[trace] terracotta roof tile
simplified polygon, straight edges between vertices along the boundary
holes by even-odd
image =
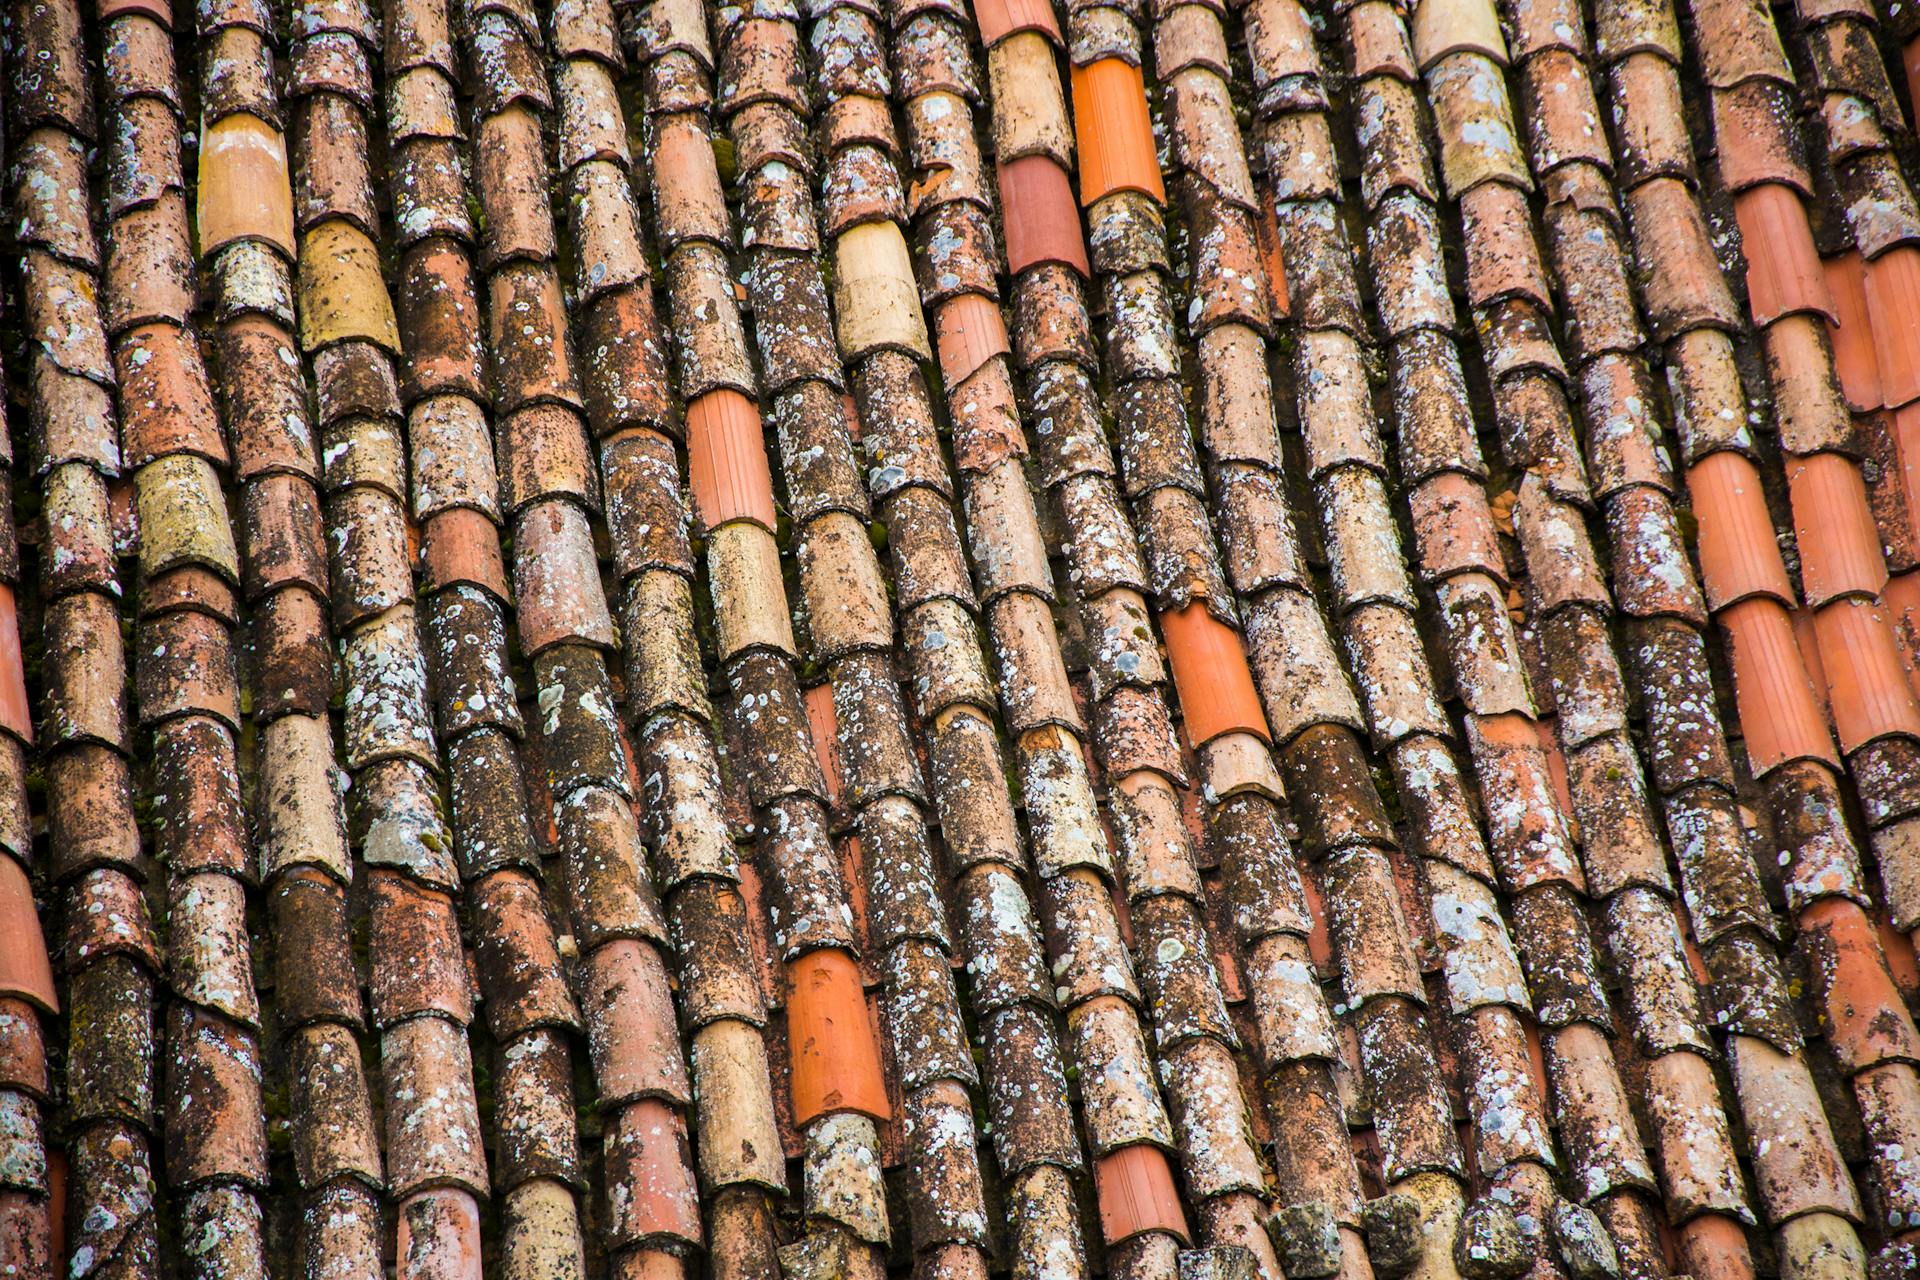
[[[1824,280],[1800,195],[1777,181],[1767,181],[1739,193],[1734,202],[1748,268],[1749,309],[1756,324],[1764,326],[1783,316],[1811,310],[1833,320],[1836,308]]]
[[[1116,191],[1134,190],[1163,201],[1165,196],[1147,114],[1145,94],[1139,68],[1119,58],[1105,58],[1073,67],[1073,97],[1079,155],[1080,197],[1083,204],[1090,204]]]

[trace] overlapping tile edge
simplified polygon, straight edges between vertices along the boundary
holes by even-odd
[[[1037,3],[566,3],[204,0],[190,30],[163,0],[17,0],[6,15],[7,121],[30,488],[0,540],[0,1260],[8,1275],[828,1277],[1711,1276],[1920,1275],[1920,531],[1920,206],[1892,58],[1920,85],[1920,17],[1856,0],[1557,3]]]

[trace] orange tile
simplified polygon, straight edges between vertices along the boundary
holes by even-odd
[[[1844,595],[1876,596],[1888,578],[1877,527],[1858,465],[1835,453],[1820,453],[1787,461],[1787,472],[1805,595],[1808,605],[1820,605]]]
[[[751,520],[773,533],[777,526],[771,478],[759,410],[750,399],[735,390],[719,389],[701,396],[689,404],[686,415],[690,479],[699,520],[709,529],[740,519]]]
[[[1549,774],[1556,798],[1564,814],[1574,813],[1567,762],[1561,750],[1555,726],[1546,719],[1533,721],[1536,735],[1547,761]]]
[[[1892,633],[1876,602],[1848,599],[1831,604],[1817,611],[1815,625],[1828,686],[1836,734],[1844,752],[1852,750],[1892,733],[1920,736],[1920,708],[1905,678]]]
[[[997,178],[1000,194],[1009,274],[1016,276],[1029,267],[1050,262],[1068,266],[1086,277],[1091,275],[1078,211],[1066,170],[1047,155],[1031,155],[998,165]]]
[[[0,728],[30,746],[32,742],[31,710],[26,685],[15,596],[11,586],[0,584]]]
[[[499,530],[485,514],[471,508],[461,507],[441,511],[425,523],[421,550],[429,589],[437,590],[458,583],[472,584],[505,602],[512,599],[501,552]]]
[[[1048,0],[976,0],[974,10],[982,46],[990,48],[1009,35],[1024,31],[1038,31],[1044,33],[1058,44],[1062,39],[1056,16]]]
[[[1829,336],[1833,345],[1835,369],[1848,404],[1857,413],[1882,407],[1883,396],[1866,289],[1866,263],[1857,251],[1824,259],[1823,271],[1836,308],[1836,318],[1829,323]]]
[[[1914,943],[1910,937],[1894,928],[1888,921],[1883,918],[1876,922],[1876,932],[1890,972],[1895,984],[1909,1004],[1920,997],[1920,960],[1916,959]]]
[[[1795,640],[1792,623],[1785,609],[1771,599],[1753,598],[1728,607],[1718,618],[1727,635],[1739,714],[1750,762],[1756,777],[1795,759],[1819,759],[1837,767],[1838,761]]]
[[[787,1025],[791,1064],[791,1091],[795,1123],[802,1127],[824,1115],[839,1111],[856,1111],[882,1121],[891,1118],[876,1039],[854,957],[839,949],[821,949],[787,963]]]
[[[826,682],[806,688],[803,695],[814,751],[820,765],[829,801],[836,806],[839,802],[842,785],[836,742],[837,727],[831,685]]]
[[[1698,555],[1709,604],[1714,610],[1756,595],[1770,596],[1789,606],[1795,599],[1775,537],[1758,473],[1749,459],[1730,451],[1719,451],[1694,464],[1686,473],[1692,504],[1699,526]]]
[[[1290,300],[1284,271],[1284,256],[1274,203],[1269,199],[1262,199],[1256,221],[1256,231],[1269,292],[1269,300],[1274,319],[1286,319],[1290,314]]]
[[[1885,407],[1896,408],[1920,398],[1920,248],[1902,244],[1884,253],[1866,265],[1865,292]]]
[[[1888,613],[1889,624],[1893,629],[1910,688],[1920,698],[1920,569],[1892,577],[1882,594],[1882,601]]]
[[[1920,403],[1912,403],[1895,410],[1891,415],[1891,431],[1896,459],[1901,470],[1901,484],[1907,509],[1915,529],[1916,544],[1912,551],[1920,555]]]
[[[943,303],[935,317],[935,340],[944,382],[948,388],[956,388],[989,360],[1010,352],[1004,319],[997,302],[981,294],[967,293]]]
[[[1095,1166],[1095,1178],[1103,1238],[1110,1247],[1147,1231],[1162,1231],[1187,1241],[1189,1232],[1169,1162],[1164,1151],[1148,1144],[1132,1144],[1097,1159]]]
[[[289,261],[295,258],[294,218],[286,146],[281,132],[251,114],[228,115],[203,131],[199,162],[197,221],[200,251],[204,256],[228,244],[253,238],[273,246]]]
[[[1799,607],[1791,615],[1796,643],[1801,654],[1814,696],[1830,731],[1832,726],[1832,716],[1829,691],[1820,652],[1813,610]]]
[[[1749,308],[1755,324],[1764,326],[1784,315],[1812,311],[1836,320],[1836,311],[1814,243],[1806,212],[1799,193],[1780,183],[1766,183],[1741,192],[1734,200],[1736,218],[1741,231],[1748,272]]]
[[[1826,898],[1801,911],[1798,920],[1818,985],[1824,978],[1824,990],[1815,994],[1825,1031],[1845,1065],[1858,1069],[1890,1055],[1905,1056],[1913,1047],[1917,1035],[1878,944],[1876,928],[1859,905],[1845,898]]]
[[[1119,58],[1108,57],[1072,69],[1073,110],[1079,156],[1080,193],[1083,204],[1090,205],[1115,191],[1134,190],[1164,204],[1165,194],[1152,131],[1141,69]]]
[[[1189,741],[1197,748],[1225,733],[1244,730],[1265,739],[1270,736],[1261,704],[1254,686],[1242,639],[1232,628],[1212,617],[1203,604],[1195,603],[1181,610],[1162,613],[1160,618]]]
[[[49,957],[26,871],[18,861],[0,854],[0,995],[20,998],[50,1013],[59,1011]]]

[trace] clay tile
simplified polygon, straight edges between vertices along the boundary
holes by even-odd
[[[657,949],[646,942],[628,938],[612,940],[597,948],[582,965],[581,998],[602,1105],[615,1106],[649,1097],[683,1105],[690,1099],[690,1087],[677,1030],[666,970]]]
[[[475,116],[488,117],[515,108],[544,112],[551,108],[550,88],[538,30],[540,23],[531,12],[517,16],[483,6],[470,15],[467,45],[471,76],[468,84],[475,91]]]
[[[973,117],[964,100],[944,92],[923,95],[908,102],[908,129],[914,141],[917,168],[927,171],[909,193],[915,202],[908,211],[918,214],[934,193],[951,192],[950,198],[967,198],[977,187],[978,150],[971,133]],[[831,156],[851,147],[870,147],[897,159],[902,151],[890,108],[884,100],[853,95],[828,104],[814,144],[823,155]],[[803,141],[763,126],[745,136],[757,155],[784,159],[805,174],[814,168]],[[784,106],[763,104],[745,114],[778,114],[797,124],[803,122]]]
[[[184,327],[196,303],[194,262],[183,193],[167,192],[155,203],[126,212],[115,222],[110,240],[103,314],[109,330],[117,334],[132,325],[161,321]]]
[[[1484,182],[1460,198],[1459,204],[1467,248],[1467,301],[1476,307],[1487,307],[1506,297],[1521,297],[1551,312],[1546,271],[1542,265],[1525,192],[1502,182]]]
[[[1418,486],[1408,496],[1422,577],[1430,581],[1444,579],[1460,572],[1477,571],[1504,582],[1504,562],[1484,488],[1476,479],[1458,472],[1445,472]]]
[[[1195,68],[1175,74],[1168,85],[1174,161],[1207,183],[1219,196],[1251,211],[1259,207],[1225,79],[1212,71]]]
[[[0,995],[24,1000],[47,1013],[56,1013],[59,1006],[47,950],[30,884],[24,868],[11,857],[0,857],[0,920],[5,922],[0,931]]]
[[[410,1019],[384,1031],[381,1046],[382,1072],[386,1086],[386,1146],[389,1180],[395,1194],[403,1196],[431,1187],[460,1188],[479,1196],[487,1193],[488,1183],[481,1128],[473,1089],[471,1057],[465,1029],[437,1016]],[[401,1247],[405,1248],[407,1231],[402,1227]]]
[[[97,270],[100,263],[100,247],[89,211],[86,145],[79,138],[58,129],[39,129],[26,137],[14,162],[19,176],[14,183],[17,235],[21,243],[41,248],[67,262]]]
[[[1710,87],[1717,89],[1731,88],[1753,78],[1770,79],[1791,85],[1795,80],[1769,11],[1751,0],[1710,0],[1698,6],[1692,17],[1698,30],[1696,45],[1701,57],[1703,77]]]
[[[88,270],[53,259],[38,250],[28,250],[26,277],[31,283],[26,301],[25,331],[38,357],[41,352],[64,372],[89,378],[107,388],[115,384],[106,339],[99,311],[97,282]]]
[[[1233,630],[1210,615],[1204,605],[1196,604],[1164,614],[1160,618],[1182,708],[1188,740],[1198,747],[1227,732],[1244,731],[1266,738],[1266,724],[1245,658],[1245,649]]]
[[[1729,606],[1720,614],[1721,625],[1726,629],[1747,752],[1757,777],[1796,759],[1835,760],[1832,742],[1808,681],[1788,616],[1778,603],[1764,599],[1749,599]]]
[[[1064,42],[1053,7],[1047,0],[985,0],[975,6],[975,16],[982,45],[991,50],[1008,36],[1025,31],[1034,31],[1046,34],[1057,46]]]
[[[1753,596],[1769,596],[1789,607],[1796,601],[1785,572],[1757,472],[1750,461],[1730,451],[1719,451],[1695,463],[1687,473],[1692,506],[1700,517],[1699,562],[1710,608],[1718,610]]]
[[[453,508],[441,512],[425,523],[422,535],[422,556],[425,566],[425,588],[433,592],[458,584],[473,585],[505,603],[511,595],[501,554],[499,531],[485,513],[468,508]]]
[[[586,512],[570,502],[541,502],[522,512],[514,525],[514,575],[522,644],[529,655],[557,643],[574,642],[609,648],[615,643]]]
[[[374,343],[393,353],[400,350],[399,332],[381,269],[377,248],[364,232],[344,220],[332,219],[307,232],[301,242],[300,279],[301,343],[309,353],[339,342],[356,340]]]
[[[601,299],[586,311],[575,336],[584,372],[588,417],[596,434],[603,437],[628,427],[646,428],[676,437],[681,433],[666,372],[665,341],[649,285],[622,291]]]
[[[489,279],[491,344],[494,355],[495,409],[502,414],[542,400],[577,407],[580,401],[567,335],[566,314],[560,281],[554,269],[546,263],[516,263],[497,269]]]
[[[539,261],[551,260],[557,251],[547,185],[547,169],[539,115],[524,106],[518,105],[481,119],[474,145],[474,186],[486,215],[485,255],[488,264],[524,257]]]
[[[1696,177],[1692,142],[1685,125],[1678,66],[1655,53],[1641,53],[1630,56],[1612,68],[1610,80],[1610,111],[1616,125],[1618,172],[1621,188],[1629,190],[1654,177],[1669,177],[1692,183]]]
[[[710,141],[704,123],[691,113],[664,118],[657,127],[652,158],[652,184],[661,245],[667,252],[690,240],[706,240],[724,248],[732,243],[730,224]]]
[[[491,436],[484,414],[474,401],[462,395],[439,395],[418,402],[409,416],[408,429],[412,468],[412,509],[415,517],[423,521],[449,507],[466,506],[498,519],[500,515],[500,482],[495,470]]]
[[[1833,321],[1837,311],[1822,271],[1802,199],[1792,188],[1770,181],[1735,195],[1734,204],[1748,270],[1749,307],[1755,324],[1764,326],[1783,316],[1803,311],[1813,311]]]
[[[737,519],[751,519],[772,533],[776,526],[773,492],[760,415],[752,401],[737,392],[723,389],[703,395],[689,404],[687,416],[690,481],[699,518],[708,530]]]
[[[796,1123],[804,1127],[819,1117],[841,1111],[856,1111],[884,1121],[892,1114],[883,1083],[877,1043],[853,958],[844,951],[827,948],[793,960],[787,966],[787,1022],[792,1074],[791,1089]]]
[[[1764,183],[1778,183],[1810,195],[1813,189],[1800,142],[1791,87],[1777,82],[1756,80],[1711,95],[1721,177],[1728,191],[1735,194]]]
[[[1801,916],[1822,1022],[1843,1068],[1855,1071],[1893,1059],[1913,1060],[1920,1055],[1920,1041],[1895,989],[1869,919],[1857,904],[1832,897],[1808,907]]]
[[[498,730],[479,729],[454,740],[448,748],[451,783],[451,807],[457,854],[462,872],[470,879],[510,868],[531,869],[538,866],[540,856],[528,814],[528,787],[515,742]]]
[[[1137,1142],[1099,1158],[1094,1165],[1096,1196],[1100,1208],[1102,1235],[1110,1248],[1145,1232],[1164,1232],[1185,1241],[1190,1237],[1166,1153],[1151,1145]]]
[[[1884,401],[1872,322],[1866,290],[1867,264],[1858,252],[1830,256],[1822,261],[1826,280],[1835,303],[1837,318],[1828,329],[1833,348],[1835,370],[1850,408],[1858,414],[1880,407]]]
[[[234,738],[226,727],[205,717],[195,716],[168,722],[156,732],[153,765],[156,792],[171,798],[161,809],[155,841],[155,854],[177,874],[212,870],[225,876],[250,879],[255,871],[241,799]]]
[[[805,56],[797,23],[755,20],[742,23],[727,41],[721,57],[719,107],[727,116],[756,104],[781,103],[804,115],[808,102]]]
[[[104,212],[110,221],[133,209],[156,200],[169,191],[186,192],[181,156],[181,131],[178,117],[168,104],[155,98],[138,98],[123,104],[116,112],[107,153],[104,192]]]
[[[499,423],[499,451],[501,459],[501,497],[507,511],[516,513],[536,501],[565,499],[595,513],[601,508],[598,478],[583,422],[578,414],[562,405],[542,404],[525,407],[508,415]]]
[[[183,1002],[172,1004],[167,1014],[169,1054],[167,1085],[169,1093],[164,1139],[169,1154],[168,1177],[175,1186],[186,1186],[218,1177],[261,1187],[267,1179],[267,1156],[261,1098],[261,1065],[253,1035],[237,1024]]]
[[[326,719],[291,714],[271,720],[261,732],[259,792],[263,810],[259,822],[262,877],[270,879],[290,867],[307,863],[328,871],[343,884],[350,878],[350,864],[338,790],[339,782],[330,731]]]
[[[1844,600],[1817,611],[1814,619],[1836,731],[1843,751],[1849,753],[1877,739],[1894,734],[1920,738],[1920,706],[1905,679],[1895,641],[1881,608],[1873,601]]]
[[[1165,194],[1149,120],[1141,69],[1119,58],[1110,57],[1074,67],[1072,78],[1074,115],[1079,157],[1081,203],[1090,205],[1117,191],[1133,190],[1164,204]]]
[[[713,62],[705,13],[702,6],[690,0],[664,0],[636,11],[633,32],[628,38],[635,41],[635,46],[660,54],[681,50],[694,54],[705,67],[712,68]]]
[[[622,582],[645,570],[660,570],[693,576],[692,557],[687,534],[687,518],[673,442],[653,432],[633,431],[610,437],[602,451],[602,470],[607,482],[606,507],[618,577]]]
[[[1504,182],[1524,190],[1532,190],[1532,181],[1514,125],[1511,106],[1498,66],[1482,54],[1454,53],[1427,72],[1427,85],[1441,148],[1441,165],[1447,189],[1456,199],[1487,180]]]
[[[1649,266],[1644,302],[1656,337],[1664,341],[1705,323],[1729,331],[1740,324],[1740,315],[1720,273],[1720,266],[1699,207],[1685,184],[1673,178],[1659,178],[1635,187],[1627,202],[1635,237]]]
[[[612,6],[602,0],[558,0],[550,14],[551,51],[556,58],[564,60],[588,58],[599,60],[616,69],[625,65]]]
[[[1920,250],[1901,245],[1870,261],[1866,268],[1866,301],[1884,401],[1889,406],[1901,406],[1920,396],[1920,344],[1914,338],[1920,331],[1920,282]]]
[[[257,240],[273,246],[289,260],[295,256],[292,193],[284,138],[279,131],[253,115],[229,115],[203,130],[200,149],[197,221],[200,248],[204,255],[239,240]]]
[[[622,1110],[606,1134],[604,1160],[613,1208],[606,1228],[612,1245],[628,1246],[639,1244],[697,1246],[702,1240],[699,1197],[684,1122],[679,1112],[655,1100],[645,1100]],[[647,1255],[666,1260],[673,1271],[657,1274],[682,1274],[669,1253]]]
[[[149,620],[142,627],[135,655],[136,682],[141,722],[148,725],[172,716],[200,714],[211,716],[239,730],[239,695],[230,634],[225,623],[197,611],[176,611]]]
[[[188,331],[164,324],[144,326],[127,334],[116,347],[116,364],[120,372],[123,450],[127,465],[137,468],[167,453],[195,453],[224,468],[229,458],[196,338]]]
[[[934,206],[920,221],[914,236],[918,255],[918,282],[924,305],[930,308],[968,291],[995,297],[999,294],[996,260],[995,234],[988,208],[970,201],[953,200]]]
[[[1582,61],[1573,53],[1558,48],[1526,63],[1521,111],[1534,122],[1529,126],[1534,143],[1535,172],[1546,175],[1573,161],[1583,161],[1604,171],[1613,168],[1612,154],[1592,82]]]
[[[395,240],[402,248],[436,235],[444,235],[465,243],[474,239],[475,225],[467,202],[468,192],[461,145],[455,141],[417,139],[395,148],[390,157],[393,171],[389,186],[393,197]]]
[[[821,215],[825,234],[834,237],[861,223],[880,220],[900,222],[905,219],[905,198],[900,186],[898,171],[892,158],[878,148],[865,144],[856,144],[838,151],[830,160],[821,196]]]
[[[1837,454],[1824,452],[1789,460],[1787,470],[1802,568],[1802,584],[1808,606],[1816,608],[1844,595],[1877,596],[1886,581],[1887,571],[1877,530],[1859,469],[1852,461]]]
[[[29,703],[26,687],[17,612],[13,588],[0,583],[0,728],[24,744],[31,745],[33,738]]]
[[[1415,10],[1411,25],[1412,42],[1419,68],[1425,72],[1447,55],[1463,51],[1477,53],[1501,65],[1507,61],[1507,50],[1494,5],[1488,0],[1428,0]]]
[[[479,1205],[472,1193],[449,1187],[424,1190],[400,1200],[396,1211],[395,1264],[412,1275],[442,1280],[471,1275],[479,1270],[482,1249]],[[336,1230],[355,1220],[350,1214],[329,1217],[327,1225]]]
[[[852,363],[878,350],[896,350],[929,361],[932,357],[910,252],[899,227],[891,222],[868,222],[843,233],[835,242],[834,285],[837,333],[843,357]]]
[[[555,86],[559,110],[555,161],[562,173],[591,160],[606,160],[625,170],[632,167],[631,143],[617,89],[607,66],[596,61],[576,60],[560,62],[555,69]]]
[[[137,14],[148,18],[163,31],[172,28],[172,8],[170,0],[103,0],[97,7],[98,20],[104,25],[120,17]]]
[[[390,145],[397,149],[407,143],[419,140],[455,141],[465,137],[455,86],[446,76],[431,68],[414,68],[391,78],[386,91],[386,120]]]
[[[375,1026],[383,1029],[421,1014],[436,1014],[464,1026],[471,1020],[473,1011],[465,954],[459,937],[458,920],[448,897],[389,871],[379,870],[369,874],[369,951],[375,959],[371,967],[371,1000]]]
[[[484,399],[487,387],[481,336],[482,318],[467,253],[455,242],[437,236],[410,249],[403,257],[399,285],[399,329],[408,355],[404,396],[408,401],[451,393],[474,400]]]
[[[1231,59],[1226,46],[1226,35],[1219,13],[1203,4],[1181,4],[1159,18],[1154,34],[1156,70],[1163,80],[1191,67],[1210,69],[1229,82],[1234,74]]]
[[[729,388],[750,397],[757,391],[730,262],[721,248],[705,241],[685,243],[668,261],[668,295],[671,314],[682,326],[675,352],[682,395],[691,400],[717,389]],[[845,239],[864,234],[863,227]]]
[[[13,47],[24,57],[29,51],[39,66],[36,74],[11,75],[10,125],[16,123],[24,130],[40,124],[52,124],[88,140],[94,136],[95,119],[84,50],[82,5],[75,3],[45,3],[20,10],[12,32]]]

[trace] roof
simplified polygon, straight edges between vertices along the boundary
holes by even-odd
[[[790,3],[473,0],[21,0],[8,17],[7,501],[0,527],[0,1269],[13,1276],[844,1277],[1708,1277],[1920,1275],[1920,233],[1913,126],[1920,26],[1910,6],[1493,0]]]

